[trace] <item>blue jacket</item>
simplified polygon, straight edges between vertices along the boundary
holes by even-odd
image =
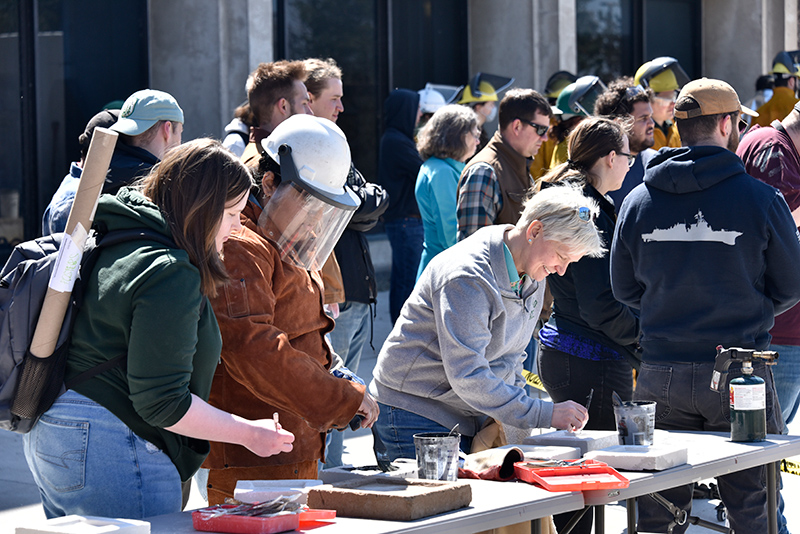
[[[444,160],[436,157],[431,157],[425,161],[420,168],[415,187],[415,195],[423,221],[424,233],[424,243],[417,278],[421,276],[424,269],[433,257],[456,243],[458,226],[456,206],[457,202],[459,177],[466,164],[450,158]]]
[[[42,236],[45,236],[65,231],[69,214],[78,188],[80,178],[82,173],[82,169],[77,162],[71,162],[70,171],[65,177],[44,212],[42,220]]]
[[[643,361],[708,362],[715,360],[715,346],[767,349],[770,341],[769,331],[776,315],[788,309],[800,299],[800,241],[787,204],[778,191],[746,174],[741,160],[733,153],[720,147],[696,146],[660,150],[647,167],[643,184],[634,189],[622,204],[612,245],[611,274],[614,295],[619,301],[641,310]]]
[[[419,96],[416,92],[405,89],[395,89],[387,98],[384,104],[385,131],[380,141],[378,175],[377,181],[389,195],[389,206],[383,216],[385,221],[389,221],[411,216],[416,217],[420,216],[414,194],[415,181],[422,161],[417,151],[414,139],[414,132],[419,104]]]

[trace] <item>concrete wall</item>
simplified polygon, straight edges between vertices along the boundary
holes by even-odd
[[[797,9],[797,0],[703,0],[702,33],[703,50],[702,71],[704,76],[726,80],[736,89],[742,101],[751,98],[755,91],[755,81],[759,75],[769,72],[774,56],[781,50],[798,50]]]
[[[564,69],[576,71],[575,0],[471,0],[469,4],[469,68],[471,74],[480,71],[516,77],[516,86],[542,90],[549,76],[555,71]]]
[[[184,140],[205,136],[221,137],[225,124],[231,120],[233,109],[246,98],[244,87],[251,59],[251,39],[248,15],[253,5],[258,13],[267,10],[270,14],[269,33],[271,37],[271,3],[246,0],[150,0],[149,10],[150,86],[170,93],[177,99],[184,111],[186,122],[184,132]]]
[[[575,0],[470,0],[469,5],[469,71],[471,76],[479,71],[515,77],[514,87],[532,88],[542,92],[550,75],[559,70],[575,71],[577,67],[575,19]],[[496,120],[486,126],[489,132],[496,130]]]

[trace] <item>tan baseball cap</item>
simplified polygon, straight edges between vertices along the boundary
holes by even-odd
[[[742,105],[735,90],[727,83],[721,80],[703,78],[689,82],[682,87],[677,99],[674,112],[675,119],[687,119],[696,117],[741,111],[741,113],[756,117],[758,113],[749,108]]]

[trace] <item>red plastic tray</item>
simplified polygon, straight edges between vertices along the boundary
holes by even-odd
[[[621,488],[628,487],[629,481],[613,468],[602,462],[591,460],[585,460],[580,465],[551,467],[541,467],[525,462],[516,462],[514,467],[517,478],[526,482],[536,484],[550,491],[580,491]]]
[[[300,511],[299,518],[302,528],[304,523],[307,523],[319,521],[325,521],[333,519],[336,517],[336,510],[310,509]]]
[[[192,512],[192,520],[195,530],[211,532],[242,534],[269,534],[295,530],[299,527],[300,517],[299,513],[286,512],[271,516],[260,517],[256,516],[224,515],[213,517],[215,511],[221,508],[230,508],[235,505],[221,505],[206,508]]]

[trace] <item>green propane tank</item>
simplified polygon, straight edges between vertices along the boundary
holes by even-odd
[[[766,440],[766,393],[765,382],[762,378],[752,375],[752,362],[746,361],[741,363],[743,376],[730,380],[730,399],[731,433],[731,442],[757,442]]]

